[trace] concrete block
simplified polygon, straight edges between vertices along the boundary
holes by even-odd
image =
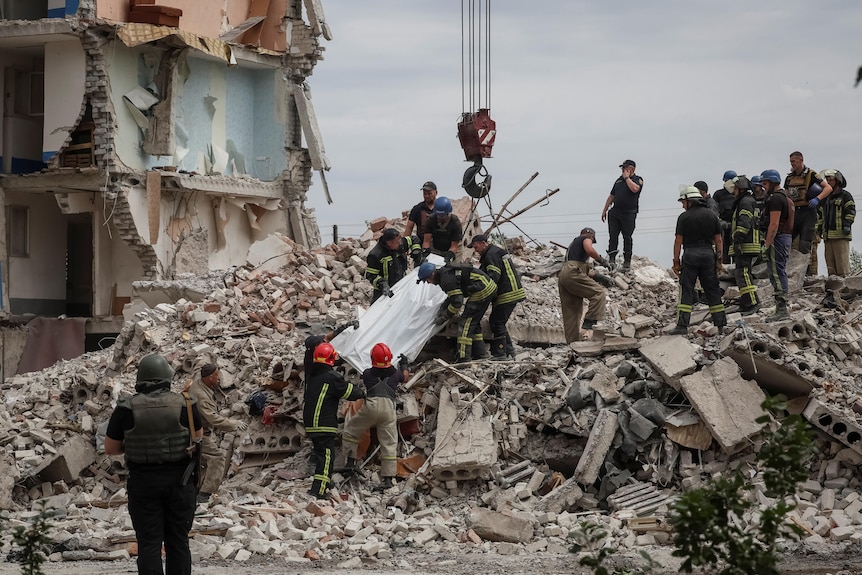
[[[822,403],[816,399],[812,398],[801,415],[813,425],[849,447],[858,453],[862,454],[862,428],[850,417]]]
[[[749,438],[760,432],[763,425],[754,421],[763,414],[761,405],[765,398],[763,391],[754,383],[740,378],[738,367],[734,361],[728,358],[724,358],[696,373],[682,377],[679,382],[680,388],[688,398],[715,439],[724,450],[730,452],[735,450]]]
[[[482,508],[473,508],[470,513],[466,524],[480,537],[489,541],[520,543],[527,543],[531,541],[533,533],[532,525],[529,521]]]
[[[856,532],[857,528],[853,526],[846,526],[844,527],[836,527],[830,531],[829,535],[832,540],[838,541],[842,541],[850,539]]]
[[[694,358],[697,354],[697,350],[687,338],[682,336],[661,336],[640,347],[640,353],[661,375],[669,385],[679,391],[679,381],[681,377],[695,372],[697,365]]]
[[[580,484],[591,485],[597,479],[599,471],[610,448],[617,430],[618,415],[608,410],[600,410],[597,416],[583,453],[580,458],[573,476]]]
[[[482,404],[477,402],[459,408],[452,395],[458,391],[444,388],[441,392],[437,424],[438,433],[436,439],[435,453],[429,469],[436,477],[444,481],[455,480],[470,480],[486,473],[497,460],[497,445],[489,415],[485,414]]]

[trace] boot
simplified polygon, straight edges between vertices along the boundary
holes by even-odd
[[[473,340],[472,347],[472,359],[479,360],[488,358],[489,356],[488,350],[483,338],[478,340]]]
[[[505,360],[507,356],[506,350],[505,348],[506,340],[505,336],[501,337],[497,337],[491,340],[491,350],[492,360],[501,361]]]
[[[687,335],[688,331],[687,326],[677,324],[675,327],[668,331],[668,335]]]
[[[504,345],[505,353],[508,357],[513,358],[515,357],[516,351],[513,343],[510,336],[507,334],[505,338],[505,343]]]
[[[343,467],[336,471],[343,473],[347,473],[352,472],[356,470],[356,459],[348,456]]]
[[[621,268],[623,272],[625,272],[630,271],[631,267],[631,262],[630,257],[629,259],[625,259]]]
[[[776,309],[775,313],[767,317],[767,322],[771,322],[789,318],[790,316],[786,303],[780,301],[776,303]]]
[[[377,491],[385,491],[393,487],[394,483],[393,477],[383,477],[381,483],[374,489]]]

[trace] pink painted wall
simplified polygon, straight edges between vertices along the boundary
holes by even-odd
[[[216,38],[222,33],[221,27],[225,14],[231,28],[246,20],[252,0],[157,0],[158,5],[182,9],[183,13],[180,22],[180,29],[205,37]],[[272,50],[285,51],[285,37],[280,28],[282,18],[286,11],[287,0],[271,0],[265,21],[261,23],[262,29],[260,46]],[[117,22],[127,22],[129,13],[130,0],[96,0],[97,17]]]

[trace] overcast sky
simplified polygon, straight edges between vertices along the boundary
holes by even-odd
[[[862,87],[852,87],[862,59],[862,3],[857,0],[704,1],[672,0],[599,2],[572,0],[493,0],[491,19],[491,113],[498,131],[493,157],[484,161],[494,178],[489,207],[483,201],[479,211],[487,219],[536,171],[540,174],[509,207],[514,212],[535,201],[549,189],[561,189],[544,205],[535,207],[515,220],[528,236],[538,242],[568,244],[585,224],[596,228],[602,253],[607,249],[607,226],[600,221],[601,209],[624,159],[633,158],[644,181],[633,251],[667,266],[671,265],[674,224],[679,213],[678,186],[702,179],[716,190],[726,169],[752,175],[770,167],[787,173],[789,152],[799,149],[810,167],[841,169],[854,193],[862,179]],[[461,54],[461,2],[433,0],[331,0],[323,4],[333,37],[309,82],[325,148],[332,167],[326,176],[334,203],[327,206],[318,176],[308,194],[308,204],[315,209],[324,242],[330,241],[332,225],[338,225],[342,237],[358,237],[375,217],[395,218],[420,200],[423,181],[435,180],[440,194],[456,198],[466,195],[459,185],[467,165],[455,133],[462,107]],[[862,223],[855,225],[853,247],[862,252]],[[512,227],[503,229],[507,235],[523,235]]]

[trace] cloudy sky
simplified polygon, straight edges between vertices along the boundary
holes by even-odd
[[[592,225],[599,233],[598,244],[607,249],[607,230],[599,215],[624,158],[634,159],[645,182],[634,242],[634,253],[670,266],[679,185],[702,179],[716,190],[726,168],[751,175],[771,167],[787,173],[789,152],[799,149],[813,169],[838,168],[845,174],[851,193],[862,179],[862,87],[853,88],[857,68],[862,64],[862,3],[857,0],[704,1],[672,0],[602,2],[579,0],[492,0],[490,108],[498,133],[492,157],[485,162],[494,179],[491,193],[478,210],[487,219],[536,171],[539,175],[508,208],[516,212],[556,187],[561,191],[516,219],[529,241],[568,244],[583,226]],[[462,111],[462,41],[461,2],[434,0],[330,0],[323,3],[333,38],[309,82],[331,169],[326,175],[334,203],[327,206],[318,176],[308,195],[326,243],[337,224],[341,236],[360,236],[369,220],[382,216],[393,219],[422,199],[419,188],[425,180],[435,180],[442,196],[462,197],[461,178],[467,166],[456,136],[456,123]],[[862,252],[862,222],[855,227],[854,249]],[[524,235],[509,226],[506,235]]]

